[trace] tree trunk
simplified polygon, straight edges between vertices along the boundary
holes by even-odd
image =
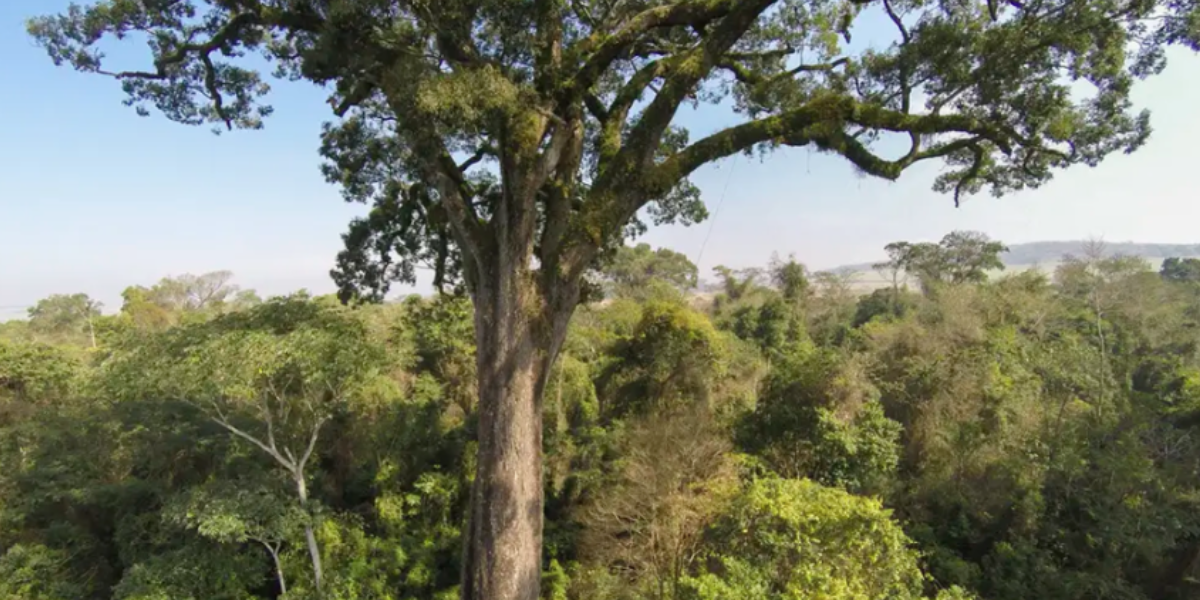
[[[578,298],[575,286],[562,285],[548,294],[535,283],[530,272],[522,268],[506,269],[501,266],[476,282],[474,293],[479,402],[477,467],[471,493],[468,529],[464,547],[462,600],[535,600],[539,597],[543,522],[542,395],[552,363],[565,335],[566,326]]]
[[[286,596],[287,592],[286,578],[283,570],[283,566],[279,555],[279,551],[278,547],[262,540],[263,546],[267,549],[272,558],[276,573],[277,582],[279,586],[280,594]]]
[[[306,514],[306,518],[304,530],[306,542],[313,568],[314,586],[318,593],[322,592],[323,582],[323,570],[319,545],[316,539],[312,521],[312,514],[309,509],[306,483],[302,470],[294,473],[297,491],[301,506]]]

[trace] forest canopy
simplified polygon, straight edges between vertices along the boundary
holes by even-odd
[[[323,173],[349,200],[371,206],[369,214],[352,222],[333,274],[344,302],[379,301],[395,281],[412,281],[418,265],[432,268],[436,288],[468,293],[473,305],[477,417],[469,526],[465,531],[462,600],[533,600],[542,593],[540,560],[545,550],[544,400],[576,309],[595,295],[594,274],[648,224],[693,223],[708,215],[692,173],[726,157],[800,146],[837,156],[865,175],[894,181],[920,163],[943,167],[932,186],[955,200],[987,190],[996,195],[1040,187],[1063,169],[1097,165],[1111,154],[1138,150],[1150,136],[1150,117],[1130,101],[1135,82],[1163,71],[1170,46],[1200,49],[1200,2],[1189,0],[96,0],[28,21],[28,31],[55,64],[119,81],[129,107],[188,125],[258,129],[272,112],[264,60],[277,78],[307,81],[327,89],[334,119],[322,128]],[[960,263],[953,249],[927,254],[922,246],[907,264],[923,272],[922,284],[955,282],[990,265]],[[718,129],[694,140],[680,118],[688,106],[719,105],[731,116]],[[104,52],[112,39],[143,47],[141,66],[116,67]],[[855,28],[874,14],[885,28],[869,45],[852,44]],[[280,455],[305,505],[301,459]],[[836,311],[823,315],[821,344],[840,340]],[[323,587],[314,528],[305,528],[318,587]]]
[[[629,246],[600,278],[612,283],[605,301],[587,305],[574,316],[543,402],[546,537],[541,586],[545,600],[936,599],[945,600],[1182,600],[1200,595],[1200,352],[1200,288],[1186,259],[1167,261],[1159,273],[1143,260],[1093,247],[1086,254],[1065,258],[1053,274],[1031,271],[956,278],[913,273],[870,293],[852,293],[847,282],[778,257],[760,271],[721,269],[725,290],[711,297],[687,291],[696,268],[674,252]],[[127,289],[119,310],[103,315],[85,295],[53,296],[31,308],[29,319],[0,324],[0,597],[25,600],[312,599],[381,599],[446,600],[458,594],[478,408],[471,310],[466,299],[440,295],[348,309],[333,298],[300,294],[261,300],[219,272]],[[989,264],[1000,243],[962,232],[946,239],[975,241],[962,264]]]

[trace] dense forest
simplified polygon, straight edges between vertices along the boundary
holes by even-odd
[[[699,174],[723,162],[791,148],[822,154],[850,174],[894,182],[915,172],[956,205],[973,196],[1035,191],[1056,177],[1144,147],[1154,128],[1132,91],[1182,54],[1200,52],[1200,0],[83,0],[30,16],[25,29],[50,62],[112,83],[135,114],[226,132],[261,130],[276,110],[273,83],[314,85],[330,109],[320,130],[321,175],[358,205],[331,273],[338,296],[261,299],[234,291],[224,273],[176,278],[127,290],[119,314],[104,316],[87,295],[46,298],[23,324],[5,325],[0,502],[0,595],[21,598],[221,599],[226,598],[692,599],[1159,599],[1195,597],[1196,520],[1197,270],[1182,252],[1159,266],[1090,246],[1048,275],[1028,273],[993,279],[1004,246],[977,233],[953,232],[939,243],[890,243],[883,287],[862,296],[844,279],[779,258],[764,270],[716,269],[723,288],[714,298],[688,294],[699,273],[678,253],[626,245],[654,226],[697,224],[710,214]],[[230,204],[253,203],[282,174],[254,150],[241,160],[265,179],[228,188]],[[417,268],[429,269],[438,297],[376,305],[396,283],[414,283]],[[186,170],[155,190],[164,194],[197,176],[234,181],[234,172]],[[821,185],[797,179],[796,194],[842,204]],[[137,138],[165,155],[195,138]],[[291,204],[264,212],[256,227],[284,227],[267,213],[306,210]],[[133,158],[105,171],[152,170]]]
[[[699,273],[684,255],[643,245],[623,248],[591,278],[604,297],[577,311],[543,399],[546,523],[541,594],[545,599],[808,599],[1165,600],[1197,597],[1200,572],[1200,260],[1168,260],[1157,273],[1142,259],[1108,253],[1101,247],[1064,259],[1052,277],[1034,271],[988,278],[1004,247],[978,234],[951,233],[939,244],[889,244],[891,286],[859,296],[836,274],[810,274],[800,262],[775,258],[764,270],[717,269],[723,291],[710,299],[690,294]],[[470,302],[452,294],[357,307],[303,293],[263,300],[232,285],[229,273],[211,273],[127,288],[119,311],[108,315],[84,294],[47,297],[29,310],[29,319],[0,324],[0,597],[24,600],[233,600],[324,597],[332,599],[449,599],[459,592],[462,534],[473,470],[477,397]]]

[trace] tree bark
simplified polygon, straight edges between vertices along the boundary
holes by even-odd
[[[276,445],[269,410],[266,414],[267,438],[265,442],[231,424],[219,407],[214,404],[216,415],[210,418],[231,433],[255,445],[270,456],[292,476],[299,503],[306,515],[305,532],[306,543],[312,563],[315,589],[320,593],[323,583],[323,571],[319,544],[315,536],[312,519],[312,513],[309,507],[305,471],[305,467],[315,448],[324,418],[320,419],[313,427],[307,447],[298,461],[289,448],[285,447],[284,453],[280,453]]]
[[[533,273],[519,265],[498,265],[481,276],[474,289],[479,404],[477,469],[472,488],[467,536],[464,546],[462,600],[538,600],[540,587],[543,519],[542,395],[552,363],[565,336],[566,325],[578,299],[577,286],[558,284],[549,292],[535,281]]]
[[[279,550],[277,546],[265,541],[261,541],[262,545],[267,549],[272,558],[276,573],[277,582],[279,586],[281,595],[287,595],[287,590],[286,580],[283,567],[279,554]]]
[[[314,586],[318,593],[322,592],[323,582],[323,570],[319,545],[316,539],[312,521],[312,514],[309,510],[307,489],[303,471],[297,470],[294,476],[300,503],[306,514],[306,520],[304,530],[306,542],[313,568]]]

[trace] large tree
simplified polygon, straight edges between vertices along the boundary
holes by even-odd
[[[697,267],[684,254],[676,252],[668,248],[653,250],[649,244],[642,243],[635,246],[624,246],[617,249],[609,262],[599,269],[600,280],[615,296],[635,297],[644,298],[653,293],[657,286],[678,290],[686,290],[696,286],[698,273]]]
[[[891,273],[894,293],[898,288],[899,272],[919,277],[922,285],[927,291],[940,284],[980,283],[986,281],[988,272],[1001,270],[1005,268],[1001,255],[1009,250],[1004,244],[992,240],[984,233],[968,231],[955,231],[948,234],[938,243],[913,243],[901,241],[888,244],[885,249],[889,256],[889,261],[874,265],[875,269]]]
[[[1149,135],[1148,115],[1132,113],[1129,95],[1134,80],[1162,69],[1166,45],[1197,45],[1198,0],[325,0],[101,0],[30,22],[30,30],[57,63],[118,79],[140,114],[156,109],[175,122],[258,129],[271,111],[262,101],[269,88],[245,55],[264,53],[283,76],[327,85],[336,120],[324,129],[327,177],[341,184],[348,199],[374,205],[370,217],[353,223],[335,275],[346,297],[378,297],[394,279],[411,279],[417,265],[434,266],[437,285],[461,285],[475,302],[479,399],[478,460],[466,546],[463,599],[530,600],[538,596],[542,525],[541,392],[581,292],[584,273],[608,250],[643,226],[638,215],[659,222],[696,220],[705,214],[689,174],[722,157],[784,146],[806,146],[842,156],[866,174],[894,180],[909,166],[932,159],[948,166],[934,186],[958,197],[988,188],[997,193],[1042,185],[1060,167],[1096,163],[1112,151],[1137,149]],[[694,102],[723,102],[741,121],[694,141],[675,122],[682,107]],[[142,70],[114,70],[99,48],[106,37],[148,41],[150,60]],[[892,37],[854,54],[843,43],[857,19],[870,11],[894,28]],[[890,158],[879,149],[889,133],[908,146]]]

